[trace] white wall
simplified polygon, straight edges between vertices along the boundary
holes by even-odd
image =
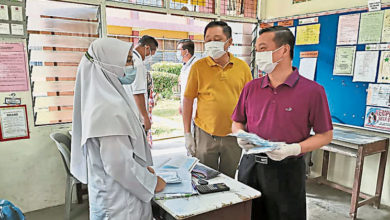
[[[30,139],[12,141],[4,142],[0,142],[0,199],[6,199],[11,201],[25,212],[58,205],[64,203],[65,187],[65,170],[59,153],[53,142],[49,138],[49,133],[56,131],[67,133],[66,132],[71,129],[70,125],[35,127],[33,121],[31,92],[17,92],[16,97],[22,98],[22,104],[27,104],[30,133]],[[0,103],[4,104],[4,98],[9,96],[10,93],[0,93]],[[22,42],[15,40],[7,40],[9,41]]]
[[[297,15],[303,15],[309,13],[314,13],[326,11],[364,6],[367,6],[367,0],[313,0],[306,2],[296,4],[292,4],[292,0],[262,0],[261,17],[264,20]],[[356,164],[354,159],[340,155],[336,155],[332,153],[330,157],[330,161],[328,179],[352,188],[355,165]],[[367,157],[364,163],[363,177],[361,187],[361,191],[372,195],[375,193],[379,157],[378,154],[373,156]],[[382,204],[390,206],[390,154],[388,157],[382,196]],[[321,171],[322,163],[322,150],[318,150],[313,153],[313,159],[314,165],[313,170],[314,174],[319,175]],[[382,0],[382,3],[390,3],[390,0]],[[368,133],[378,134],[374,132],[370,132]]]

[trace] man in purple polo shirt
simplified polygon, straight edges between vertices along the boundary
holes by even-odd
[[[293,52],[295,38],[288,28],[276,26],[260,30],[259,37],[256,43],[256,62],[260,70],[265,71],[267,75],[249,82],[244,88],[232,116],[233,123],[232,128],[233,133],[242,132],[250,132],[270,141],[279,142],[286,142],[278,149],[264,154],[244,155],[241,160],[238,175],[238,180],[262,192],[262,197],[254,200],[252,204],[252,219],[281,220],[306,220],[305,162],[302,155],[328,144],[332,140],[333,130],[329,109],[325,92],[323,87],[315,82],[307,79],[299,74],[298,69],[292,66]],[[238,138],[239,146],[246,150],[255,146]],[[310,137],[310,131],[313,127],[315,135]]]

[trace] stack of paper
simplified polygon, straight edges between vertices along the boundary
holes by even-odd
[[[191,172],[192,170],[199,160],[195,158],[183,156],[181,157],[176,157],[167,159],[165,163],[162,164],[159,168],[155,168],[156,175],[157,175],[164,179],[167,183],[167,184],[163,191],[155,195],[155,199],[168,199],[177,198],[188,197],[192,195],[197,194],[197,192],[193,187],[191,176]]]
[[[199,161],[197,158],[193,157],[181,156],[177,156],[179,157],[170,158],[159,168],[164,169],[183,169],[188,171],[191,172],[194,167],[198,162]]]
[[[230,136],[234,136],[238,138],[240,138],[247,141],[252,144],[257,146],[259,147],[255,147],[245,152],[247,154],[255,154],[267,152],[272,151],[276,149],[278,149],[281,144],[284,144],[284,142],[271,142],[260,137],[253,133],[237,133],[233,134],[230,134]]]

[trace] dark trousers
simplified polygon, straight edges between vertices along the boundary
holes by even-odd
[[[274,161],[267,157],[266,154],[259,154],[257,155],[244,155],[241,160],[239,167],[238,176],[239,181],[258,190],[262,193],[261,197],[253,200],[252,207],[252,220],[306,220],[306,201],[305,178],[305,165],[303,157],[287,158],[281,161]]]

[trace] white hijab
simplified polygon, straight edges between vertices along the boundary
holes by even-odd
[[[76,82],[75,87],[72,132],[72,143],[70,171],[78,180],[85,184],[88,184],[86,150],[84,145],[89,138],[121,135],[125,135],[129,136],[134,154],[130,156],[137,158],[137,162],[144,166],[152,165],[151,153],[147,143],[145,132],[137,116],[138,112],[133,97],[127,95],[118,78],[124,75],[123,68],[126,64],[129,51],[132,47],[132,43],[127,43],[120,40],[108,38],[104,38],[93,41],[88,50],[89,55],[96,61],[92,62],[83,56],[78,67]],[[120,67],[111,66],[115,65]]]

